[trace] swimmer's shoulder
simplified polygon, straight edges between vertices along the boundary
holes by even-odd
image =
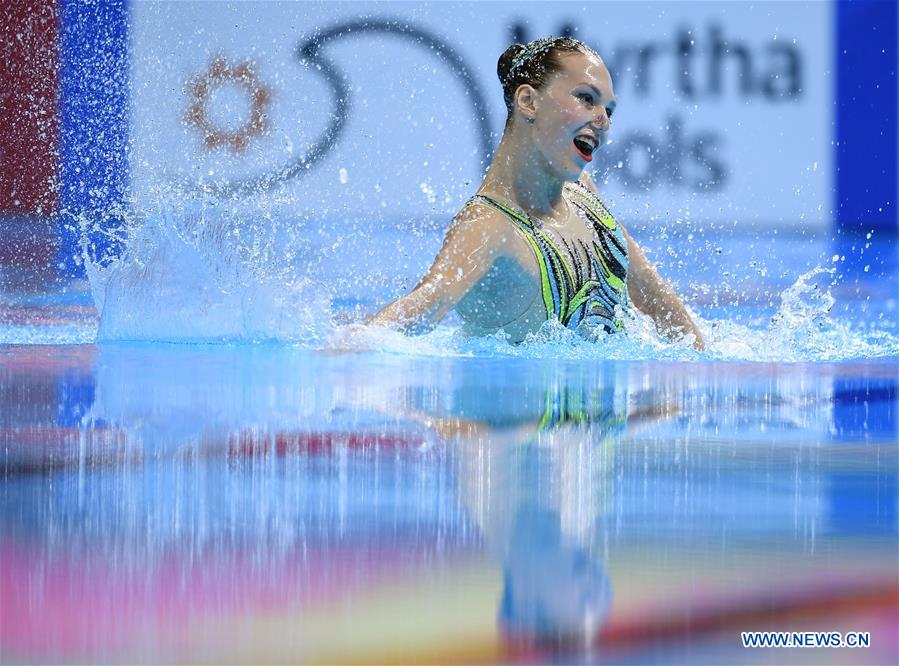
[[[447,240],[451,237],[484,243],[492,248],[493,253],[506,254],[510,251],[517,251],[518,236],[515,226],[510,224],[506,215],[495,207],[474,197],[471,198],[454,217],[447,232]]]
[[[502,221],[504,216],[496,207],[489,204],[476,195],[470,198],[454,217],[453,224],[478,224],[492,228],[498,226],[498,222]]]

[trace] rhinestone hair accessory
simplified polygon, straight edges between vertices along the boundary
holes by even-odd
[[[527,44],[523,52],[513,60],[508,73],[509,77],[521,66],[536,55],[552,47],[559,38],[553,37],[548,37],[535,40]]]

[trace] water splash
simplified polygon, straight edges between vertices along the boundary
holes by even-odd
[[[794,284],[780,294],[781,304],[776,314],[772,317],[770,331],[779,337],[786,336],[797,339],[821,330],[829,329],[834,324],[828,318],[828,314],[836,302],[829,289],[834,285],[835,269],[827,269],[818,267],[800,276]],[[822,276],[830,276],[829,283],[823,285],[816,279]]]
[[[85,259],[99,320],[95,340],[103,341],[274,343],[334,351],[365,351],[429,357],[482,356],[600,360],[750,361],[771,362],[834,361],[899,356],[899,336],[886,320],[872,325],[860,318],[834,318],[836,274],[832,268],[813,268],[780,293],[780,304],[772,318],[745,323],[737,307],[714,319],[693,315],[706,341],[706,352],[695,351],[689,339],[670,343],[659,336],[650,318],[635,312],[624,317],[624,335],[603,335],[591,342],[551,321],[519,345],[511,345],[502,332],[483,338],[466,338],[456,324],[444,323],[425,335],[413,336],[346,323],[348,313],[335,306],[334,293],[356,309],[349,318],[357,322],[374,306],[371,301],[385,302],[385,277],[398,261],[392,241],[373,241],[363,228],[325,234],[317,246],[309,240],[313,234],[290,216],[215,210],[194,203],[195,208],[164,206],[149,215],[127,217],[120,236],[127,239],[124,252],[116,258]],[[45,332],[4,326],[1,341],[57,344],[66,341],[58,328]],[[404,247],[417,239],[408,234],[394,239]],[[71,342],[86,342],[84,327]],[[382,255],[365,254],[374,248]]]
[[[482,338],[466,338],[457,327],[442,326],[422,336],[408,337],[394,331],[356,326],[340,327],[330,338],[331,347],[347,351],[374,351],[422,356],[505,356],[523,358],[547,358],[599,360],[744,361],[777,362],[834,361],[899,356],[899,337],[886,331],[855,328],[848,323],[832,319],[828,314],[836,302],[830,290],[834,284],[833,269],[816,268],[798,277],[796,282],[781,293],[781,305],[766,327],[754,328],[734,321],[705,319],[692,312],[706,343],[706,351],[700,352],[692,348],[692,337],[670,342],[659,337],[650,318],[637,312],[624,317],[624,334],[602,335],[595,341],[588,340],[554,321],[547,321],[537,333],[529,335],[521,345],[511,345],[502,332]]]
[[[778,362],[821,361],[838,361],[899,355],[899,337],[887,331],[867,328],[832,318],[830,312],[836,302],[831,292],[836,283],[834,270],[817,267],[801,275],[795,283],[781,293],[781,304],[766,328],[761,330],[729,321],[704,322],[700,325],[706,338],[711,354],[716,358]]]
[[[98,341],[137,340],[192,342],[251,342],[270,341],[320,343],[329,323],[330,293],[321,285],[306,277],[297,277],[290,262],[290,250],[274,242],[274,232],[261,235],[202,209],[187,211],[164,208],[153,215],[130,223],[127,248],[121,258],[108,263],[86,260],[86,267],[99,317]]]

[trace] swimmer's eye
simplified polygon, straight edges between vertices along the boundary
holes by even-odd
[[[584,101],[591,106],[595,104],[593,95],[589,93],[578,93],[575,97]]]

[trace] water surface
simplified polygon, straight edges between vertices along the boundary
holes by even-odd
[[[549,358],[429,357],[376,353],[331,356],[289,346],[114,345],[0,347],[2,483],[0,487],[2,658],[7,662],[522,661],[809,663],[892,663],[897,653],[897,365],[892,359],[831,363],[588,362]],[[741,630],[870,630],[873,646],[856,650],[742,650]]]

